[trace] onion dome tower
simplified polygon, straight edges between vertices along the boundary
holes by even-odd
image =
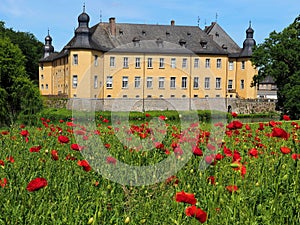
[[[254,31],[251,27],[251,20],[249,23],[249,27],[246,31],[246,38],[244,42],[243,43],[243,48],[241,52],[240,57],[248,57],[252,55],[252,49],[256,44],[256,42],[253,37]]]
[[[45,58],[49,56],[50,54],[54,52],[54,47],[52,45],[52,39],[49,33],[49,28],[48,30],[48,34],[45,38],[45,44],[43,48],[43,57]]]
[[[89,24],[90,19],[89,15],[85,12],[85,4],[83,7],[83,11],[78,17],[78,26],[75,31],[75,42],[73,47],[88,47],[89,45],[89,37],[90,33]]]

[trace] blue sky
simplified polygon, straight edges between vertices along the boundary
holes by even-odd
[[[269,36],[270,32],[275,31],[279,32],[293,22],[296,17],[300,14],[299,0],[201,0],[138,0],[128,0],[124,1],[118,0],[51,0],[1,0],[0,9],[0,20],[5,22],[5,26],[14,30],[32,33],[39,40],[43,42],[49,27],[55,50],[60,51],[74,35],[74,29],[78,26],[77,18],[83,9],[83,5],[85,2],[87,12],[91,19],[90,26],[94,25],[100,21],[100,15],[102,15],[102,21],[107,22],[110,17],[115,17],[117,23],[170,24],[170,20],[175,20],[177,25],[187,25],[198,26],[198,16],[200,20],[199,24],[201,29],[212,22],[216,22],[216,13],[218,23],[233,39],[240,46],[242,46],[250,20],[253,28],[255,32],[254,37],[257,43],[261,43]]]

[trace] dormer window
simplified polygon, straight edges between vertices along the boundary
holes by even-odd
[[[201,40],[200,43],[201,47],[203,48],[207,48],[207,41]]]
[[[187,32],[187,36],[190,37],[191,35],[191,33],[189,32]]]
[[[146,31],[144,30],[142,30],[142,35],[145,36],[146,36]]]
[[[119,31],[120,36],[121,35],[125,34],[124,33],[124,32],[121,28]]]
[[[170,36],[170,32],[168,31],[166,31],[166,37],[169,37]]]
[[[159,37],[156,41],[157,46],[161,48],[162,46],[163,48],[163,40],[160,38]]]
[[[138,37],[134,37],[132,41],[133,41],[135,47],[136,45],[136,47],[140,46],[140,39]]]
[[[225,50],[227,50],[228,47],[224,44],[223,43],[222,48]]]
[[[184,39],[180,39],[179,42],[180,46],[185,47],[186,45],[186,40]]]

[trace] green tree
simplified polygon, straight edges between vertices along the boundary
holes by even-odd
[[[252,57],[252,64],[258,68],[258,74],[253,77],[254,85],[258,83],[268,75],[274,78],[276,84],[278,89],[277,95],[278,97],[277,108],[285,114],[290,115],[294,120],[300,117],[300,103],[299,99],[300,93],[300,14],[294,21],[294,22],[280,32],[274,32],[270,33],[269,37],[265,39],[264,43],[258,45],[254,47]]]
[[[26,32],[15,31],[11,28],[7,28],[6,29],[4,21],[0,21],[0,37],[8,37],[11,41],[11,42],[19,47],[25,57],[23,59],[25,63],[25,68],[26,72],[30,79],[34,81],[36,83],[38,83],[38,62],[42,55],[43,43],[37,40],[35,36],[33,34]]]
[[[0,123],[4,124],[8,124],[12,123],[15,119],[26,119],[29,123],[34,116],[42,107],[41,97],[39,91],[38,87],[30,80],[26,73],[25,69],[24,56],[19,48],[11,42],[9,38],[5,37],[6,38],[0,38]]]

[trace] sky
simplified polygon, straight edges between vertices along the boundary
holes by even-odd
[[[175,20],[176,25],[198,26],[203,29],[212,22],[217,22],[231,37],[241,48],[246,36],[246,30],[249,26],[251,20],[251,26],[254,30],[254,38],[257,44],[263,43],[272,31],[280,32],[286,27],[291,24],[300,13],[300,9],[299,0],[150,0],[125,0],[51,0],[1,0],[0,9],[0,21],[5,22],[5,27],[18,31],[32,33],[39,41],[43,42],[48,33],[48,28],[53,41],[52,43],[56,51],[61,51],[74,35],[74,30],[78,25],[77,17],[82,13],[84,3],[86,12],[90,17],[90,27],[102,21],[107,23],[110,17],[115,17],[117,23],[129,23],[169,25],[171,20]]]

